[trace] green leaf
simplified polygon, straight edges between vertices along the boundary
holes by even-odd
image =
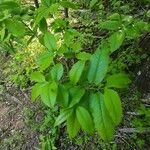
[[[116,32],[110,36],[108,40],[110,45],[110,51],[113,52],[120,48],[120,47],[122,44],[125,38],[125,34],[123,30],[120,30]]]
[[[52,80],[59,81],[63,75],[63,65],[61,64],[57,64],[52,68],[51,73]]]
[[[56,118],[54,126],[56,127],[57,126],[64,122],[70,114],[70,111],[72,110],[64,110],[64,112],[63,110],[57,118]]]
[[[90,134],[94,132],[94,127],[91,115],[90,114],[84,107],[79,106],[78,108],[77,106],[76,113],[77,119],[81,126],[83,130],[84,130],[88,133]]]
[[[72,138],[76,136],[79,131],[80,127],[80,125],[77,119],[76,115],[77,114],[73,111],[69,116],[67,119],[67,132],[69,133],[69,137]]]
[[[148,30],[148,23],[141,20],[136,22],[135,22],[133,27],[138,31],[139,31],[140,34],[142,31]]]
[[[99,1],[97,0],[91,0],[90,4],[90,8],[91,8]]]
[[[69,73],[69,77],[71,82],[74,84],[76,84],[79,80],[81,76],[85,65],[85,61],[79,61],[73,65]]]
[[[146,14],[148,18],[149,16],[150,18],[150,10],[148,10]]]
[[[37,25],[44,17],[45,19],[51,14],[52,15],[56,13],[58,11],[59,5],[56,3],[52,4],[52,5],[48,7],[44,6],[38,8],[35,14],[36,14],[35,20],[34,24]]]
[[[120,20],[121,18],[120,14],[116,13],[114,13],[108,17],[108,19],[113,20]]]
[[[31,94],[31,98],[33,102],[35,101],[38,96],[40,96],[41,92],[42,84],[40,83],[36,83],[32,88]]]
[[[58,95],[57,99],[59,103],[60,103],[62,107],[67,107],[68,106],[69,98],[69,93],[67,88],[63,85],[59,85],[58,90]]]
[[[129,76],[123,73],[117,73],[119,74],[114,74],[108,77],[107,80],[107,87],[122,88],[127,88],[128,86],[131,82],[131,79],[130,81]]]
[[[30,81],[41,82],[45,82],[45,78],[43,74],[39,72],[35,71],[37,72],[34,72],[32,73],[30,79],[32,80]]]
[[[93,118],[94,118],[94,121],[95,127],[97,131],[101,138],[105,141],[111,141],[113,137],[114,129],[114,124],[110,116],[108,111],[107,110],[104,102],[104,98],[102,94],[101,93],[97,93],[95,94],[91,94],[90,97],[90,106]]]
[[[77,87],[72,87],[74,88],[71,88],[69,92],[71,97],[71,103],[70,101],[69,107],[75,106],[74,105],[79,103],[85,92],[85,90],[81,88]]]
[[[57,49],[56,43],[56,39],[55,39],[54,35],[49,32],[46,32],[44,36],[44,43],[47,48],[51,51],[53,51]]]
[[[41,91],[41,98],[43,102],[44,103],[48,106],[50,107],[54,107],[55,101],[56,103],[57,91],[57,85],[54,81],[53,83],[49,83],[45,84],[45,87],[44,85]]]
[[[77,54],[76,58],[80,60],[86,61],[90,59],[91,58],[91,54],[89,53],[83,52],[81,52]]]
[[[62,1],[61,0],[60,5],[66,8],[68,8],[77,9],[77,5],[71,2],[67,1]]]
[[[47,22],[45,18],[41,19],[41,20],[39,24],[39,28],[41,32],[45,33],[46,32],[48,27]]]
[[[88,81],[91,83],[99,84],[104,78],[107,72],[109,60],[109,55],[104,51],[100,49],[98,49],[91,58],[90,62],[90,66],[88,74]]]
[[[104,98],[104,102],[107,109],[111,117],[115,124],[116,125],[118,125],[121,121],[123,115],[122,112],[122,108],[120,98],[116,91],[109,89],[105,89]]]
[[[117,30],[120,26],[121,28],[121,23],[118,21],[113,21],[115,20],[111,21],[113,20],[107,20],[109,21],[102,22],[100,25],[100,26],[102,29],[113,30]]]
[[[53,53],[52,53],[48,51],[47,51],[45,52],[44,52],[38,56],[37,60],[37,64],[39,65],[42,70],[45,70],[48,66],[49,68],[49,66],[53,61]]]
[[[4,2],[0,3],[0,10],[11,9],[19,8],[20,7],[16,2],[10,1],[6,1],[8,2]]]
[[[9,19],[5,20],[5,23],[6,27],[11,34],[17,37],[21,37],[25,35],[26,31],[26,29],[25,25],[21,22],[17,20],[12,19],[14,20],[11,19],[7,20]]]
[[[135,39],[140,36],[140,34],[138,30],[133,26],[135,25],[131,25],[126,28],[125,29],[126,38],[131,39]]]
[[[34,21],[35,25],[39,23],[43,18],[47,18],[49,14],[49,10],[48,7],[43,7],[45,6],[38,8],[36,12],[35,23]]]

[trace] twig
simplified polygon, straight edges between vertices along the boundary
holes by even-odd
[[[147,133],[148,132],[149,133],[150,132],[150,128],[139,128],[141,129],[135,128],[123,128],[119,129],[119,132],[126,133]]]

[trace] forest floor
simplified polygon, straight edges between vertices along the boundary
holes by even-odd
[[[1,62],[0,67],[0,149],[3,150],[31,150],[34,148],[32,147],[37,147],[39,142],[38,137],[38,133],[35,131],[31,130],[29,125],[27,124],[26,119],[26,113],[28,109],[33,110],[38,106],[34,105],[31,103],[29,90],[28,89],[22,90],[18,88],[10,82],[6,80],[4,75],[2,74],[2,70],[5,69],[5,66],[7,63],[6,59],[4,62],[1,57],[0,62]]]

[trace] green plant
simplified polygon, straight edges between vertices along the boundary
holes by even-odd
[[[138,116],[131,121],[132,128],[133,126],[137,132],[136,131],[133,135],[133,139],[138,146],[138,147],[142,148],[147,144],[148,144],[149,139],[148,134],[148,133],[150,129],[150,112],[149,108],[147,108],[143,105],[142,105],[138,108],[137,112]],[[143,138],[143,136],[145,136],[148,138]],[[138,134],[141,133],[141,135]]]
[[[37,64],[39,68],[31,74],[31,81],[36,84],[32,88],[32,100],[35,101],[39,96],[45,105],[51,109],[58,108],[60,113],[55,122],[55,127],[65,122],[67,126],[68,133],[71,138],[75,137],[81,129],[91,135],[96,130],[100,136],[104,141],[111,141],[116,127],[121,121],[123,115],[121,101],[117,89],[127,88],[130,83],[129,75],[121,68],[120,70],[114,69],[113,72],[110,68],[114,60],[112,55],[121,51],[125,44],[132,40],[136,40],[140,37],[142,32],[150,30],[149,24],[145,21],[137,19],[132,16],[122,12],[118,12],[109,14],[102,14],[102,18],[98,18],[99,30],[104,31],[105,35],[103,36],[98,44],[97,48],[85,52],[83,48],[85,41],[86,35],[74,28],[69,22],[68,17],[64,19],[60,11],[62,8],[73,9],[78,9],[78,4],[68,1],[51,1],[53,2],[43,0],[38,9],[32,12],[32,18],[26,21],[32,21],[31,28],[26,28],[26,23],[21,16],[19,21],[14,18],[10,19],[9,14],[2,22],[2,27],[4,23],[5,28],[2,28],[10,33],[9,41],[5,41],[8,44],[10,40],[17,40],[14,38],[23,37],[27,34],[30,38],[29,42],[36,36],[41,44],[43,44],[47,50],[37,57]],[[90,10],[94,9],[94,5],[97,5],[98,1],[92,1],[90,4]],[[3,3],[8,7],[5,9],[12,9],[9,3]],[[20,26],[19,31],[11,26]],[[103,5],[100,1],[100,6]],[[16,3],[13,4],[18,7]]]

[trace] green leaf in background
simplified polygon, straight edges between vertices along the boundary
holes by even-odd
[[[121,17],[121,15],[117,13],[114,13],[108,17],[108,19],[113,20],[115,20],[120,21]]]
[[[41,89],[43,84],[39,83],[37,83],[32,87],[31,94],[31,98],[33,102],[35,101],[38,96],[40,96],[41,92]]]
[[[136,32],[142,33],[142,31],[146,31],[147,30],[148,32],[148,23],[141,20],[139,21],[137,21],[135,22],[133,27],[138,31]]]
[[[81,126],[83,130],[85,130],[87,133],[92,134],[94,131],[94,127],[92,118],[90,114],[87,109],[86,109],[83,107],[79,106],[78,108],[77,106],[76,113],[77,119]]]
[[[5,37],[6,31],[4,26],[0,31],[0,40],[3,41]]]
[[[101,138],[105,141],[111,141],[113,137],[114,131],[114,124],[109,114],[109,112],[108,112],[104,102],[104,97],[101,93],[97,93],[95,94],[91,94],[90,97],[90,106],[92,114],[94,121],[95,127],[97,131]]]
[[[17,37],[21,37],[25,35],[26,33],[26,29],[25,25],[21,22],[17,20],[13,19],[14,20],[11,19],[7,20],[9,19],[5,20],[5,23],[6,27],[11,34]]]
[[[8,2],[4,2],[0,3],[0,10],[11,9],[19,8],[20,7],[16,2],[10,1],[6,1]]]
[[[60,104],[61,106],[66,108],[68,106],[69,98],[69,93],[67,88],[63,85],[59,85],[58,89],[58,93],[57,100]]]
[[[98,49],[93,55],[91,58],[90,62],[90,66],[88,74],[88,81],[91,83],[99,84],[104,78],[107,72],[109,60],[109,56],[105,51],[105,50]]]
[[[54,107],[54,105],[56,101],[57,93],[57,89],[58,87],[56,83],[54,81],[53,83],[49,83],[45,84],[46,85],[42,87],[41,94],[41,98],[43,102],[44,103],[48,106],[50,107]]]
[[[44,17],[46,19],[48,17],[49,13],[49,11],[47,7],[41,7],[37,9],[36,12],[35,22],[34,22],[36,26],[38,23],[40,23],[40,22]]]
[[[52,1],[50,0],[41,0],[41,3],[44,5],[49,7],[52,3]]]
[[[70,138],[74,138],[76,136],[80,129],[80,125],[77,119],[75,111],[74,111],[68,116],[67,121],[67,131],[68,133]]]
[[[112,119],[115,124],[116,125],[117,125],[121,122],[122,116],[123,116],[121,103],[120,98],[117,92],[113,90],[109,89],[105,89],[104,96],[104,102],[107,109]]]
[[[51,74],[52,80],[59,81],[63,75],[63,65],[61,64],[57,64],[54,66],[53,67],[51,70]]]
[[[76,84],[79,80],[81,76],[85,65],[85,61],[79,61],[73,65],[69,73],[69,77],[71,82],[74,84]]]
[[[78,9],[76,8],[78,8],[77,5],[71,2],[67,1],[62,1],[61,0],[60,5],[66,8]]]
[[[43,74],[37,71],[36,71],[32,73],[30,79],[32,80],[30,81],[41,82],[45,82],[45,78]]]
[[[125,32],[122,30],[120,30],[111,35],[108,39],[110,46],[110,51],[113,52],[120,48],[120,47],[122,44],[125,38]]]
[[[91,8],[99,1],[97,0],[91,0],[90,3],[90,8]]]
[[[69,90],[69,91],[71,99],[71,101],[69,105],[69,107],[75,106],[74,105],[79,103],[85,92],[86,91],[82,88],[76,87],[74,87]]]
[[[37,9],[35,13],[36,14],[35,19],[34,25],[35,23],[35,25],[39,24],[39,23],[44,17],[45,19],[51,14],[52,15],[56,13],[58,10],[59,6],[56,2],[55,4],[52,4],[52,5],[48,7],[46,6],[42,6]]]
[[[38,56],[37,61],[37,63],[41,69],[41,70],[45,70],[48,66],[49,68],[49,66],[53,61],[53,53],[48,51],[46,51],[44,52]]]
[[[90,59],[91,58],[91,54],[89,53],[83,52],[81,52],[77,54],[76,58],[80,60],[86,61]]]
[[[133,26],[135,25],[131,25],[125,28],[125,30],[126,38],[130,39],[134,39],[140,36],[139,31]]]
[[[56,39],[55,39],[54,35],[49,32],[46,32],[44,36],[44,43],[47,48],[49,49],[47,50],[53,51],[57,49],[56,43]]]
[[[108,77],[107,80],[107,87],[122,88],[127,88],[128,86],[131,82],[131,80],[130,80],[128,75],[123,73],[117,73],[119,74],[114,74]]]
[[[118,21],[113,20],[110,20],[100,23],[100,27],[103,29],[111,30],[115,30],[119,29],[120,26],[121,28],[121,23]]]
[[[61,114],[56,118],[54,126],[57,126],[64,122],[67,118],[67,116],[69,116],[71,112],[71,110],[65,110],[59,113]]]
[[[148,10],[146,14],[147,17],[150,17],[150,10]]]

